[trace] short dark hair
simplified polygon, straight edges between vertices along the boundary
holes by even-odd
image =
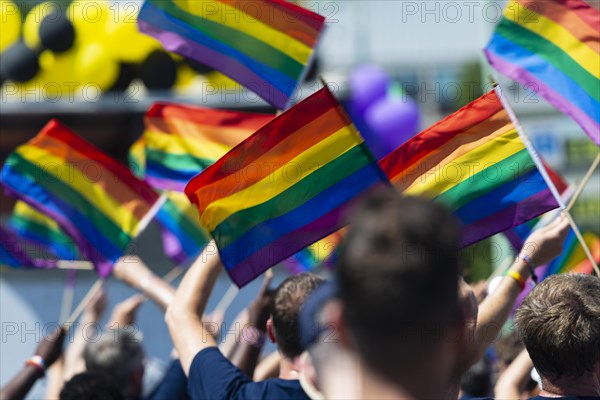
[[[591,371],[600,360],[600,278],[582,274],[562,274],[548,277],[531,291],[516,312],[515,322],[534,365],[540,375],[551,381],[563,377],[580,377]]]
[[[60,393],[60,400],[78,400],[82,399],[97,400],[118,400],[125,399],[116,380],[106,373],[101,371],[87,371],[74,376],[68,381],[64,385]]]
[[[292,358],[298,356],[302,353],[302,349],[299,336],[299,332],[298,319],[300,310],[304,302],[310,293],[326,280],[312,273],[302,273],[297,275],[289,277],[282,282],[277,289],[273,297],[272,318],[272,323],[275,337],[277,341],[278,348],[285,357]]]
[[[355,338],[360,355],[372,369],[393,379],[389,374],[391,370],[397,371],[398,362],[406,361],[431,348],[431,340],[439,341],[442,328],[458,322],[458,243],[460,231],[457,222],[443,206],[421,198],[403,197],[390,190],[381,190],[370,195],[352,212],[348,233],[341,249],[337,271],[341,298],[344,308],[344,316]]]
[[[462,375],[460,387],[464,394],[470,397],[485,397],[489,396],[492,390],[492,378],[491,380],[492,369],[489,361],[486,357],[482,357],[475,365],[471,366],[467,372]]]
[[[102,332],[101,336],[97,341],[89,342],[84,349],[84,359],[87,370],[94,371],[101,371],[109,374],[118,382],[121,387],[129,388],[132,383],[131,378],[131,373],[143,366],[144,354],[140,338],[132,330],[126,329],[109,329]]]

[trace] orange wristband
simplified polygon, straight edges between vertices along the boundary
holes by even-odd
[[[521,274],[515,271],[511,270],[509,271],[508,271],[507,275],[513,278],[518,282],[521,289],[522,291],[525,287],[525,281]]]

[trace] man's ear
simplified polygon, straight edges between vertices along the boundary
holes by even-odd
[[[272,324],[272,320],[270,317],[267,321],[267,331],[269,338],[272,343],[276,343],[276,339],[274,333]]]

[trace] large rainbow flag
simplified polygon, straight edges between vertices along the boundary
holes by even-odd
[[[2,182],[7,193],[17,197],[51,218],[76,242],[83,256],[94,263],[97,271],[103,277],[109,275],[115,261],[125,253],[129,244],[145,226],[159,197],[149,185],[135,177],[129,170],[75,134],[55,120],[51,120],[38,135],[11,153],[2,169]]]
[[[250,2],[227,0],[175,0],[171,1],[155,0],[146,0],[138,16],[139,30],[159,40],[166,50],[180,54],[218,70],[245,86],[276,107],[283,110],[287,108],[296,89],[302,81],[325,23],[324,17],[284,0],[255,0]]]
[[[559,206],[502,104],[496,92],[491,91],[415,136],[381,161],[380,165],[398,191],[408,195],[423,196],[445,204],[463,223],[462,246],[466,246],[525,222],[541,214]]]
[[[511,0],[504,11],[503,17],[485,50],[488,61],[497,70],[536,92],[561,111],[575,120],[596,144],[600,146],[600,12],[582,0]]]
[[[19,236],[42,247],[46,254],[45,258],[57,258],[63,260],[76,260],[80,258],[76,245],[73,240],[61,229],[57,222],[19,199],[16,203],[7,226]]]
[[[141,140],[143,150],[138,149],[139,142],[134,145],[129,157],[135,160],[135,169],[140,171],[140,175],[155,188],[183,192],[186,184],[196,175],[219,159],[235,146],[273,119],[274,115],[212,109],[202,107],[168,103],[154,103],[145,114],[145,130]],[[142,150],[144,155],[142,161]]]
[[[241,287],[273,265],[337,230],[343,225],[343,214],[351,202],[373,187],[387,180],[344,111],[328,89],[324,88],[277,117],[190,181],[185,190],[188,197],[198,208],[201,223],[215,239],[223,262],[233,281]]]

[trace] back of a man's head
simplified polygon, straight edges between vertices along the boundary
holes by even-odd
[[[442,338],[444,328],[456,322],[458,304],[458,251],[459,229],[457,222],[442,206],[423,199],[412,197],[402,197],[394,192],[387,190],[374,193],[353,211],[347,236],[341,249],[337,274],[345,320],[353,335],[360,356],[373,371],[393,381],[402,365],[406,368],[413,361],[429,353]]]
[[[284,356],[290,359],[300,355],[302,352],[299,335],[298,316],[303,303],[311,292],[324,282],[324,279],[312,273],[301,273],[301,274],[289,277],[282,282],[276,290],[273,298],[272,317],[272,322],[274,334],[280,351]]]
[[[136,396],[141,388],[135,387],[141,383],[135,378],[140,378],[143,373],[143,364],[144,354],[140,340],[136,334],[129,330],[121,329],[110,329],[102,332],[100,339],[87,343],[84,353],[85,364],[88,371],[100,371],[108,374],[116,380],[126,396],[132,395]]]
[[[579,378],[594,371],[600,361],[600,278],[581,274],[562,274],[548,277],[530,292],[517,311],[515,318],[516,325],[535,367],[540,375],[551,382],[564,378]]]
[[[118,384],[115,379],[105,372],[95,371],[87,371],[74,376],[68,381],[64,385],[60,393],[60,400],[79,400],[83,399],[90,400],[120,400],[124,399]]]

